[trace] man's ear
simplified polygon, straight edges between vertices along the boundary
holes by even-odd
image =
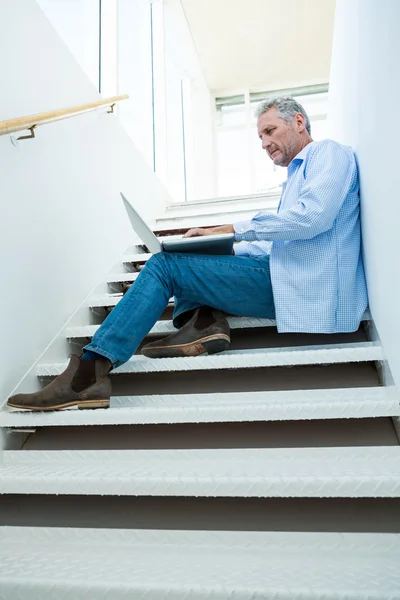
[[[294,118],[298,132],[301,133],[306,129],[306,121],[305,117],[301,113],[297,113]]]

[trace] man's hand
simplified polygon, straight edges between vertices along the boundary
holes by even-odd
[[[229,233],[234,233],[233,225],[229,224],[230,225],[224,225],[216,227],[204,228],[194,228],[189,230],[184,234],[183,238],[193,237],[213,235]]]

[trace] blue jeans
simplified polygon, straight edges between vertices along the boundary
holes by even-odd
[[[182,313],[204,305],[212,307],[231,315],[265,318],[275,318],[275,313],[269,266],[269,254],[262,257],[225,256],[173,253],[159,253],[152,256],[131,287],[97,331],[89,345],[84,348],[110,359],[114,368],[121,365],[133,355],[146,335],[157,321],[165,309],[171,296],[175,296],[174,325]]]

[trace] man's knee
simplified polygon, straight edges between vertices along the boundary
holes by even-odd
[[[156,267],[157,269],[157,266],[164,265],[166,262],[168,254],[164,252],[159,252],[155,254],[154,254],[147,260],[146,265],[146,266],[151,267]]]
[[[161,252],[154,254],[150,257],[146,263],[146,269],[153,272],[154,274],[168,276],[170,273],[169,264],[169,258],[168,253]]]

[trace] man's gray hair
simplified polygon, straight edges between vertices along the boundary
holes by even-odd
[[[293,97],[276,97],[274,98],[268,98],[261,102],[256,112],[256,116],[257,118],[272,108],[276,108],[279,115],[286,123],[290,124],[292,121],[294,116],[299,113],[305,117],[306,123],[306,129],[309,135],[311,135],[311,129],[309,117],[302,105],[297,102]]]

